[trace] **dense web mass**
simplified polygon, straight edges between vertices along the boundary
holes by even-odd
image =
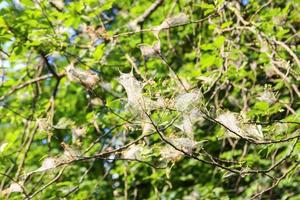
[[[5,1],[0,3],[0,193],[0,199],[153,199],[182,199],[186,200],[207,199],[287,199],[296,200],[300,198],[299,181],[300,151],[299,110],[300,39],[299,33],[300,5],[296,0],[251,1],[227,0],[202,1],[196,0],[136,0],[132,1],[100,0]]]

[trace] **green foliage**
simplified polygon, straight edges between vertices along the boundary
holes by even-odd
[[[149,1],[83,0],[74,1],[52,0],[31,1],[27,0],[0,1],[0,170],[0,199],[182,199],[186,200],[201,199],[300,199],[299,181],[300,146],[299,141],[299,99],[300,49],[299,45],[300,5],[298,0],[250,1],[245,6],[240,1],[210,0]]]

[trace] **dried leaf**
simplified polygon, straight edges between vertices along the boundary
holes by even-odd
[[[214,80],[213,78],[208,76],[209,77],[205,76],[198,76],[197,79],[201,81],[205,84],[211,84],[215,81]]]
[[[143,151],[143,147],[141,145],[137,145],[133,144],[135,145],[131,145],[127,150],[123,152],[122,157],[126,159],[134,159],[141,160],[141,152]]]
[[[160,45],[160,41],[159,41],[152,46],[145,44],[143,44],[139,45],[139,47],[143,56],[146,57],[157,57],[160,53],[161,49]]]
[[[0,153],[3,152],[8,144],[9,143],[4,143],[0,145]]]
[[[180,159],[182,157],[183,153],[177,150],[170,146],[165,146],[161,149],[160,153],[162,158],[161,160],[164,160],[165,159],[169,161],[169,160],[172,161],[176,161]]]
[[[104,104],[101,98],[97,97],[91,99],[91,104],[94,106],[100,106]]]
[[[233,173],[234,172],[226,172],[223,176],[222,178],[225,178],[223,179],[231,177],[237,174]]]
[[[154,47],[152,47],[155,52],[159,54],[160,54],[161,50],[161,43],[159,39],[153,46]]]
[[[34,171],[36,172],[40,172],[55,168],[59,163],[57,159],[56,158],[48,157],[50,158],[46,158],[43,162],[41,167]]]
[[[71,64],[67,66],[66,71],[67,76],[70,81],[74,82],[79,83],[85,87],[89,89],[91,89],[98,85],[100,81],[100,79],[97,74],[91,71],[84,70],[76,68],[75,68],[73,63],[71,63]]]
[[[145,117],[146,121],[142,121],[142,125],[141,123],[142,129],[142,133],[143,135],[148,134],[153,131],[153,126],[151,122],[148,118]]]
[[[87,130],[86,127],[81,127],[83,126],[79,127],[72,128],[72,141],[75,142],[77,138],[81,137],[85,135]]]
[[[188,22],[189,21],[189,17],[184,13],[179,13],[178,15],[165,19],[162,24],[154,28],[153,34],[158,38],[159,36],[159,32],[164,29],[167,29],[171,27],[183,24]]]
[[[63,142],[62,144],[61,142],[61,144],[64,149],[64,153],[63,155],[59,157],[59,162],[63,162],[62,163],[71,161],[76,159],[80,157],[81,155],[81,154],[80,150],[74,147],[74,146],[72,147],[69,145]]]
[[[252,138],[260,140],[263,140],[264,138],[263,132],[262,131],[262,127],[261,125],[257,125],[247,124],[245,127],[246,136]]]
[[[62,10],[63,9],[65,5],[64,6],[64,1],[62,0],[50,0],[50,2],[54,5],[60,10]]]
[[[202,196],[199,191],[198,191],[194,189],[194,191],[193,191],[188,195],[183,196],[182,200],[197,200],[201,199],[201,195]]]
[[[261,94],[260,95],[257,99],[260,101],[262,101],[266,102],[270,104],[274,104],[277,100],[274,93],[272,91],[268,90],[265,91]]]
[[[46,118],[40,118],[36,120],[36,121],[38,128],[39,131],[49,131],[49,130],[51,127],[50,123],[49,125],[49,120]]]
[[[143,56],[147,57],[151,57],[151,56],[155,55],[155,50],[153,49],[154,48],[148,45],[140,45],[139,47]]]
[[[24,184],[22,183],[17,183],[13,182],[15,183],[11,183],[10,187],[2,191],[2,194],[5,195],[12,194],[10,193],[17,192],[23,192],[23,190],[21,186],[21,184]]]

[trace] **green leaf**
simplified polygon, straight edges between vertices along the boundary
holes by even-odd
[[[200,63],[202,68],[206,68],[212,66],[215,62],[215,55],[207,54],[203,54],[202,56],[201,54],[200,60],[201,58]]]
[[[266,102],[257,102],[254,106],[255,109],[263,111],[267,111],[269,108],[269,104]]]
[[[97,60],[99,60],[102,56],[104,52],[104,48],[105,44],[101,44],[97,46],[93,54],[93,57]]]
[[[226,21],[228,22],[224,22],[221,26],[222,29],[224,29],[228,27],[234,23],[231,21]]]
[[[223,45],[225,41],[225,37],[223,36],[217,36],[219,37],[215,38],[214,42],[214,46],[218,48],[221,48]]]
[[[201,45],[201,49],[206,51],[209,50],[214,50],[215,48],[216,47],[212,44],[211,43],[207,44],[203,44]]]

